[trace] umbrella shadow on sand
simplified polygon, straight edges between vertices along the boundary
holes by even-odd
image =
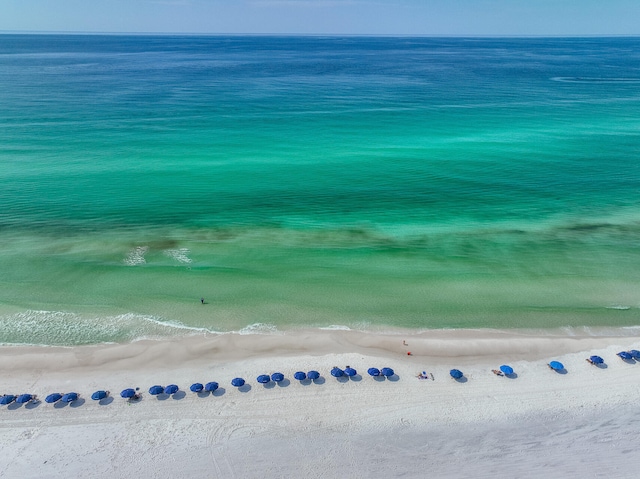
[[[212,392],[212,396],[217,397],[223,396],[226,392],[226,389],[223,387],[219,387],[219,388]]]
[[[245,383],[245,384],[237,388],[239,392],[245,393],[249,392],[252,389],[250,384]]]
[[[86,402],[84,398],[80,397],[75,401],[70,402],[69,405],[70,408],[76,408],[80,407],[86,403],[84,402]]]
[[[186,397],[186,392],[181,390],[171,395],[171,398],[174,400],[180,400]]]
[[[111,396],[108,396],[98,401],[98,404],[102,406],[105,406],[111,404],[114,400],[115,399]]]
[[[25,409],[34,409],[40,406],[41,402],[42,401],[37,400],[36,401],[32,401],[28,403],[25,405]]]

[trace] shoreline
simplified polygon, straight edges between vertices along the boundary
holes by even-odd
[[[184,362],[204,360],[230,361],[258,357],[285,357],[299,355],[318,356],[349,353],[373,355],[400,361],[414,361],[419,358],[440,364],[448,360],[466,363],[485,358],[493,357],[508,360],[533,361],[557,355],[603,349],[610,346],[635,344],[640,341],[640,327],[625,328],[603,328],[598,334],[593,327],[588,330],[559,328],[540,331],[514,329],[506,330],[490,329],[400,330],[379,332],[329,328],[285,330],[267,333],[203,333],[166,338],[141,339],[123,343],[107,343],[71,346],[0,344],[0,361],[14,371],[28,371],[35,368],[51,371],[85,367],[105,367],[126,351],[125,357],[139,357],[144,360],[152,360],[161,367],[175,364],[176,357]],[[403,357],[410,351],[410,358]]]

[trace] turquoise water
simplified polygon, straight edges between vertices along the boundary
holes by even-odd
[[[226,331],[342,326],[365,329],[408,328],[534,328],[628,326],[640,323],[640,70],[640,39],[492,39],[60,36],[1,35],[0,46],[0,342],[47,344],[93,343],[182,334],[193,330]]]

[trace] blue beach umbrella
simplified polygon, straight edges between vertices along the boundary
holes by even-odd
[[[369,368],[368,371],[367,371],[370,376],[375,377],[380,375],[380,370],[377,368]]]
[[[21,394],[16,398],[16,402],[19,403],[24,404],[22,403],[27,403],[33,399],[33,396],[30,394]]]
[[[385,367],[380,370],[381,374],[386,377],[390,377],[394,375],[395,373],[393,369]]]
[[[109,392],[108,391],[100,390],[98,391],[96,391],[92,394],[91,399],[94,400],[98,401],[104,399],[109,396]]]
[[[348,367],[344,369],[344,374],[349,377],[352,377],[357,375],[357,371],[354,368]]]
[[[1,398],[0,399],[0,405],[7,405],[15,401],[16,400],[16,396],[14,395],[5,395]]]
[[[155,385],[149,388],[149,394],[156,396],[164,393],[164,387],[159,385]]]
[[[320,378],[320,374],[318,371],[312,370],[307,373],[307,377],[312,380],[315,380]]]
[[[271,379],[277,383],[282,381],[284,380],[284,376],[282,373],[278,372],[271,374]]]
[[[204,385],[200,383],[195,383],[190,386],[190,390],[193,392],[197,393],[201,392],[204,388]]]
[[[179,387],[177,386],[178,385],[172,384],[165,387],[164,392],[166,394],[170,394],[168,395],[174,394],[179,391]]]
[[[307,377],[306,373],[299,371],[294,373],[294,378],[301,381],[306,379]]]
[[[62,394],[58,393],[52,393],[45,398],[45,402],[48,403],[55,403],[61,399],[62,398]]]
[[[219,386],[217,382],[209,382],[204,386],[205,391],[213,392],[213,391],[217,390]]]
[[[552,361],[549,363],[549,367],[554,370],[556,371],[560,371],[564,369],[564,365],[561,363],[557,361]]]
[[[629,354],[631,354],[634,359],[639,360],[640,358],[640,351],[636,350],[631,350],[630,349]]]
[[[130,388],[121,391],[121,394],[120,394],[122,398],[131,398],[135,396],[136,394],[135,390]]]
[[[263,375],[265,374],[258,376],[256,380],[257,380],[258,383],[265,384],[269,383],[271,380],[271,378],[267,375]]]
[[[344,373],[340,368],[334,367],[331,371],[331,375],[337,378],[338,377],[340,377],[344,375]]]
[[[629,352],[623,351],[616,354],[621,358],[625,360],[629,360],[633,359],[633,357]]]
[[[76,401],[78,398],[78,394],[74,392],[64,394],[61,398],[62,403],[63,402],[70,403]]]
[[[603,358],[602,358],[599,356],[593,355],[595,356],[590,356],[589,361],[594,364],[603,364],[604,362]]]
[[[237,387],[241,387],[245,384],[245,380],[242,378],[241,378],[237,377],[239,378],[234,378],[231,382],[232,386]]]
[[[463,377],[464,374],[459,370],[455,369],[451,369],[450,372],[451,377],[455,379],[459,379]]]
[[[499,369],[506,375],[510,375],[514,373],[513,368],[507,365],[501,365]]]

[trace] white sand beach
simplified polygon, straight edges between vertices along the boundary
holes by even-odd
[[[519,477],[609,477],[615,474],[635,475],[640,462],[637,438],[640,430],[640,365],[617,358],[618,351],[640,348],[640,336],[536,335],[513,331],[453,331],[426,332],[410,336],[343,331],[302,331],[268,335],[207,335],[174,340],[66,348],[38,347],[2,347],[0,353],[3,368],[0,393],[36,393],[42,403],[0,407],[0,476],[29,478],[94,477],[158,477],[256,478]],[[146,392],[151,385],[177,383],[185,393],[157,399]],[[79,392],[82,399],[69,405],[44,403],[44,397],[51,392]],[[220,390],[202,397],[188,391],[192,382],[219,381]],[[320,370],[324,380],[303,384],[293,379],[294,371]],[[390,380],[376,380],[367,374],[367,367],[392,367],[397,375]],[[357,368],[359,376],[341,381],[330,376],[331,366]],[[282,371],[287,379],[281,385],[256,383],[257,375]],[[125,387],[141,388],[142,400],[131,404],[118,395]],[[114,399],[102,405],[89,398],[96,389],[109,389]],[[506,363],[514,367],[516,378],[497,377],[490,371]],[[603,357],[607,367],[597,368],[584,360],[593,353]],[[546,365],[551,359],[563,362],[567,374],[552,372]],[[450,368],[462,369],[466,379],[461,383],[448,377]],[[243,391],[231,386],[230,379],[240,376],[248,381]],[[416,376],[421,370],[433,374],[434,380],[420,380]]]

